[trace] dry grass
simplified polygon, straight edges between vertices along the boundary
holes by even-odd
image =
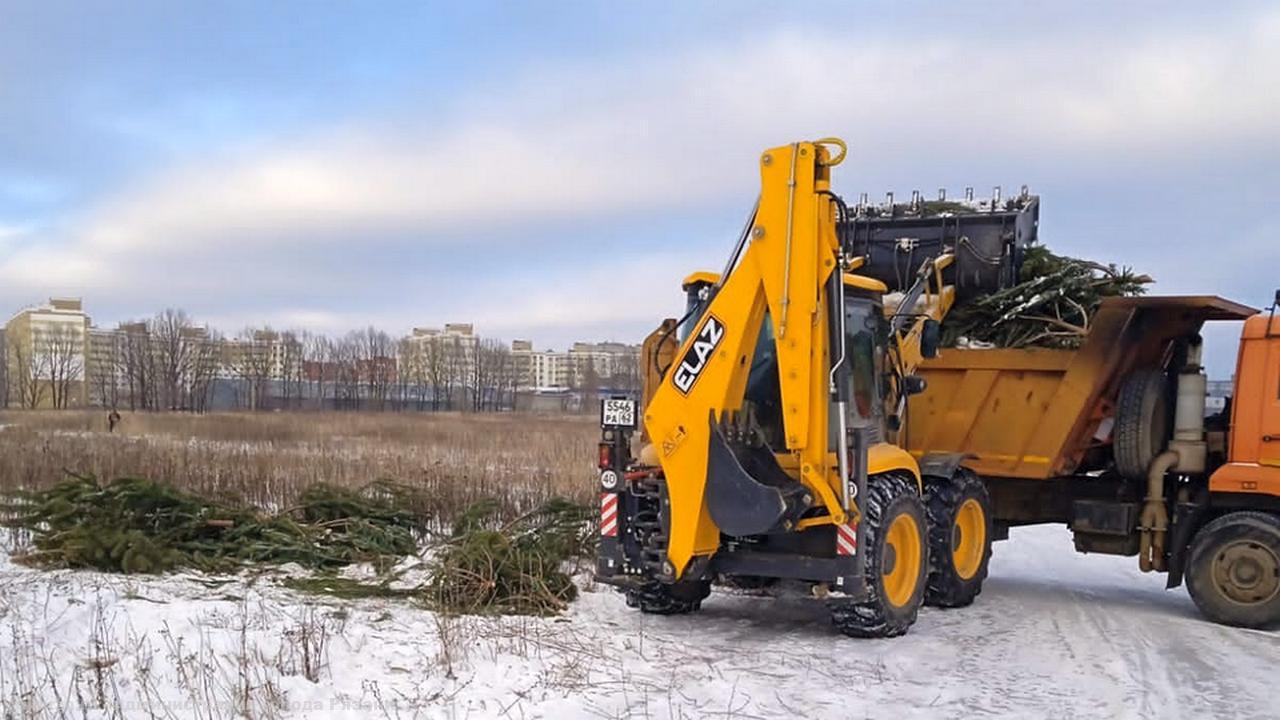
[[[520,414],[231,413],[203,415],[152,413],[126,414],[114,434],[107,431],[106,413],[69,411],[54,412],[0,411],[0,490],[49,486],[69,472],[103,478],[140,477],[169,483],[211,497],[235,498],[263,507],[287,507],[306,486],[321,481],[354,488],[382,478],[425,489],[439,518],[447,518],[479,498],[495,497],[505,509],[520,513],[555,495],[590,502],[597,430],[591,417]]]

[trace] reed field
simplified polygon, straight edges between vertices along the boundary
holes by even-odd
[[[598,430],[593,416],[525,414],[390,413],[125,413],[115,432],[109,432],[105,411],[9,411],[0,412],[0,491],[45,488],[72,474],[107,480],[126,477],[153,480],[208,497],[223,498],[265,508],[288,507],[307,487],[321,483],[357,489],[375,481],[393,481],[422,491],[437,518],[449,518],[479,499],[493,498],[506,510],[519,513],[555,496],[590,503],[593,487],[593,466]]]

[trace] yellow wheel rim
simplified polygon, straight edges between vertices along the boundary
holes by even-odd
[[[922,559],[922,547],[918,522],[909,514],[899,514],[890,524],[886,537],[885,554],[892,556],[892,561],[884,564],[889,566],[888,571],[883,574],[883,583],[885,596],[889,603],[897,607],[905,606],[915,593],[919,582]]]
[[[985,549],[986,539],[986,524],[983,510],[977,499],[969,498],[962,503],[955,516],[952,539],[952,554],[955,571],[962,580],[969,580],[976,575],[981,565]]]

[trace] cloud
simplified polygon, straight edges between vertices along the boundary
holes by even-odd
[[[869,175],[892,178],[954,175],[956,168],[1052,167],[1059,178],[1124,164],[1154,173],[1272,146],[1280,102],[1267,69],[1280,66],[1280,12],[1184,27],[1168,24],[1104,36],[1094,27],[1037,35],[1010,33],[975,53],[969,39],[936,33],[898,37],[810,27],[752,31],[734,40],[628,58],[620,63],[540,65],[446,104],[408,102],[398,112],[302,130],[289,140],[222,150],[188,164],[168,168],[118,191],[39,244],[0,255],[0,280],[9,299],[85,288],[151,307],[189,302],[183,295],[220,293],[269,306],[275,295],[306,286],[332,288],[332,303],[295,306],[291,322],[324,326],[352,319],[336,307],[362,291],[350,278],[373,272],[368,257],[433,247],[442,254],[482,242],[500,255],[548,226],[578,228],[548,245],[589,247],[600,225],[746,205],[756,185],[755,156],[762,148],[801,137],[844,133],[855,155],[841,172],[841,190]],[[520,302],[508,301],[512,286],[485,279],[482,267],[466,268],[485,289],[474,303],[457,309],[505,334],[531,328],[606,326],[610,318],[657,315],[692,255],[639,253],[626,266],[585,260],[567,267],[531,262]],[[209,300],[216,313],[231,323],[238,312]],[[406,282],[414,273],[404,266],[390,282]],[[658,299],[644,282],[664,286]]]
[[[15,224],[0,224],[0,244],[15,239],[23,237],[31,233],[32,229],[31,225]]]

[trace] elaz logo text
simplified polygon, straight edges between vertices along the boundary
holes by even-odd
[[[724,324],[709,314],[707,319],[696,335],[692,344],[673,373],[673,385],[683,394],[688,394],[710,359],[725,333]]]

